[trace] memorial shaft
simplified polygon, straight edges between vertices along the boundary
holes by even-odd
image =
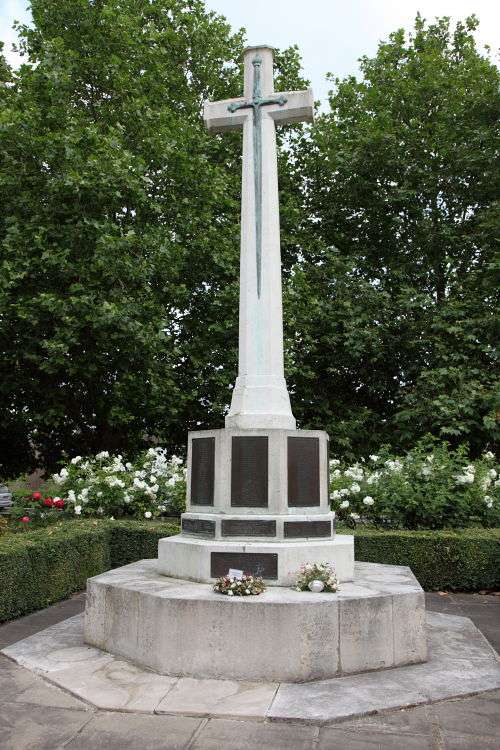
[[[206,104],[205,117],[209,129],[221,131],[237,127],[243,127],[239,334],[239,354],[238,373],[226,426],[241,429],[275,428],[294,429],[295,425],[284,375],[280,237],[277,162],[275,123],[312,119],[312,95],[310,91],[275,93],[273,89],[273,55],[271,47],[257,47],[244,50],[244,98]]]

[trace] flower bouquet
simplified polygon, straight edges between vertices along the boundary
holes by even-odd
[[[298,572],[295,587],[297,591],[322,591],[331,593],[335,593],[339,588],[337,578],[332,565],[328,563],[306,563],[301,565]],[[319,582],[323,583],[322,587],[311,584]]]
[[[261,577],[255,577],[251,575],[244,574],[241,578],[233,577],[228,575],[218,578],[214,586],[214,591],[218,593],[230,596],[247,596],[262,594],[266,587]]]

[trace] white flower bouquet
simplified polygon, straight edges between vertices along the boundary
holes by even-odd
[[[337,578],[333,566],[328,563],[305,563],[300,566],[297,576],[295,585],[296,591],[306,591],[310,590],[309,584],[315,581],[321,581],[324,585],[322,591],[329,593],[333,593],[337,592],[339,587]]]

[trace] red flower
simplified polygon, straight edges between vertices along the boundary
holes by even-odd
[[[43,500],[43,505],[48,507],[52,507],[54,503],[51,497],[48,497]]]
[[[33,492],[32,495],[32,499],[35,500],[41,500],[42,498],[42,496],[40,492]]]
[[[30,518],[27,516],[23,516],[20,520],[22,521],[20,522],[26,523],[30,522]]]
[[[63,509],[65,505],[65,501],[62,499],[58,499],[53,501],[53,506],[59,508],[59,509]]]

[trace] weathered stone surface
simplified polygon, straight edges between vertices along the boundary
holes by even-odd
[[[0,712],[0,747],[4,750],[52,750],[59,748],[66,747],[68,742],[89,722],[91,716],[83,711],[45,706],[29,706],[18,704],[11,704],[6,711],[3,706]]]
[[[333,564],[338,578],[341,582],[352,581],[354,576],[354,541],[351,535],[338,535],[329,539],[291,540],[241,540],[221,539],[209,540],[181,535],[160,539],[158,547],[158,572],[168,577],[201,582],[212,582],[214,578],[211,565],[212,555],[217,553],[236,554],[278,555],[278,573],[276,578],[267,578],[267,584],[288,587],[294,585],[298,569],[302,563],[327,561]]]
[[[271,719],[328,723],[351,717],[468,695],[500,688],[500,664],[497,656],[486,640],[468,618],[430,613],[426,616],[429,645],[429,662],[312,683],[305,685],[281,685],[269,713]],[[451,655],[448,647],[450,635],[459,649],[455,656]]]
[[[294,722],[293,731],[298,732],[296,721],[321,725],[344,720],[338,729],[319,734],[325,740],[321,746],[330,747],[326,740],[343,747],[358,747],[357,741],[366,743],[372,734],[376,747],[390,747],[389,738],[397,735],[401,748],[416,734],[423,739],[429,732],[427,723],[414,712],[387,714],[377,717],[373,713],[468,695],[500,688],[500,664],[492,648],[467,618],[428,613],[427,618],[431,659],[426,663],[302,684],[282,684],[273,701],[271,696],[277,685],[222,680],[182,679],[176,681],[136,667],[106,653],[100,667],[72,661],[72,655],[83,646],[83,617],[70,618],[55,634],[50,627],[6,649],[12,659],[30,663],[54,683],[74,693],[78,691],[83,699],[94,705],[101,700],[104,687],[107,709],[148,712],[157,699],[156,712],[195,714],[199,716],[263,719],[265,715],[280,722],[273,727],[281,735],[263,734],[262,740],[274,738],[286,747],[295,747],[281,722],[286,719]],[[478,721],[491,744],[498,733],[498,712],[483,699],[476,698],[468,703],[468,712],[461,719],[464,703],[438,704],[433,710],[440,719],[446,736],[463,738],[469,731],[477,748]],[[50,697],[45,700],[43,711],[48,721],[39,723],[31,708],[20,707],[23,717],[29,713],[30,720],[14,731],[17,713],[12,702],[7,705],[3,694],[0,715],[5,718],[2,737],[7,748],[53,747],[58,734],[47,733],[47,726],[53,719]],[[34,686],[23,677],[16,703],[37,703],[42,680],[31,674],[36,684],[36,694],[30,691]],[[55,659],[53,652],[63,632],[68,656],[67,662],[60,651]],[[17,670],[26,677],[28,673],[12,664],[0,670],[0,674]],[[92,740],[77,747],[97,747],[97,735],[90,733]],[[63,712],[70,712],[73,699],[66,695]],[[164,681],[168,691],[158,700],[160,680]],[[273,725],[250,722],[248,731]],[[449,640],[458,648],[459,657],[450,653]],[[61,669],[47,672],[47,665],[60,663]],[[161,717],[150,716],[149,720],[161,728]],[[54,687],[46,686],[60,699],[61,691]],[[148,690],[154,700],[144,704],[147,695]],[[353,743],[347,743],[349,733],[353,734]],[[98,737],[103,741],[104,724]],[[75,707],[86,706],[74,700]],[[37,725],[39,745],[35,744]],[[85,710],[79,710],[86,722]],[[133,698],[124,701],[123,694]],[[116,721],[125,722],[123,716]]]
[[[215,716],[224,718],[236,716],[250,718],[261,718],[265,716],[271,704],[278,687],[277,683],[260,683],[240,682],[225,680],[201,680],[190,678],[184,678],[178,680],[174,686],[156,708],[156,713],[180,714],[204,717]]]
[[[298,592],[291,588],[272,587],[258,597],[231,598],[215,594],[211,586],[163,577],[157,573],[155,561],[143,561],[89,579],[86,618],[86,639],[89,644],[128,658],[161,673],[178,676],[276,681],[297,681],[318,679],[396,665],[393,631],[393,600],[410,596],[412,606],[398,608],[398,617],[408,620],[403,630],[411,629],[415,643],[418,639],[421,658],[425,658],[425,632],[421,615],[415,608],[424,608],[423,599],[415,597],[422,590],[409,569],[359,563],[354,583],[343,583],[338,594]],[[217,573],[225,574],[228,567],[248,567],[242,558],[228,558]],[[416,656],[413,650],[410,657],[413,662]],[[423,624],[420,630],[412,623]],[[250,649],[247,644],[259,644]],[[193,644],[187,650],[185,643]]]

